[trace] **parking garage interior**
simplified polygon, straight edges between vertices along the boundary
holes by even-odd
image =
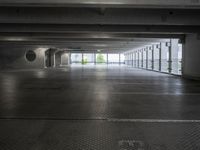
[[[136,1],[132,0],[110,0],[104,1],[90,0],[86,1],[76,0],[52,0],[16,1],[0,0],[0,7],[0,142],[0,149],[5,150],[103,150],[196,150],[200,149],[200,68],[200,41],[199,37],[200,27],[200,2],[191,0],[187,2],[182,0],[157,1],[151,0]]]

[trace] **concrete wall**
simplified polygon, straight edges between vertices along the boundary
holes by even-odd
[[[7,69],[22,69],[39,68],[44,68],[44,54],[47,49],[48,48],[37,48],[21,46],[20,47],[4,46],[0,46],[0,70]],[[25,55],[28,50],[33,50],[36,54],[36,58],[33,62],[29,62],[25,57]]]
[[[56,67],[60,67],[61,63],[61,56],[62,52],[60,51],[56,53],[55,54],[55,65]]]
[[[61,58],[61,66],[64,66],[69,65],[69,53],[62,53]]]
[[[183,75],[186,77],[192,78],[196,78],[200,79],[200,39],[197,38],[197,35],[193,34],[188,34],[190,35],[186,35],[186,39],[183,54],[183,63],[184,61],[183,68]]]

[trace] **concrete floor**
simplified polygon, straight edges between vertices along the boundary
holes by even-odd
[[[95,66],[73,66],[68,68],[62,69],[28,70],[13,70],[0,72],[0,149],[7,150],[45,150],[61,150],[65,149],[90,150],[109,150],[113,149],[126,150],[183,150],[200,149],[200,82],[196,81],[182,79],[180,77],[121,66]]]

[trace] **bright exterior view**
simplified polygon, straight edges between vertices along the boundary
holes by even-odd
[[[125,64],[125,58],[124,54],[118,53],[72,53],[71,56],[71,63],[74,64],[78,64],[87,65],[96,64],[100,65],[107,64],[114,65]]]

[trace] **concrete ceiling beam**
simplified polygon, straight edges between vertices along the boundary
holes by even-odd
[[[0,24],[0,32],[1,34],[6,33],[12,33],[14,34],[19,32],[22,33],[73,33],[97,33],[95,34],[102,33],[141,33],[146,34],[144,33],[167,34],[177,34],[194,33],[199,32],[200,34],[200,26],[184,26],[174,25],[176,26],[170,25],[120,25],[76,25],[78,24],[71,25],[65,24],[67,25],[45,24],[7,24],[2,24],[4,23]]]
[[[199,8],[200,6],[200,2],[196,0],[189,1],[183,0],[138,0],[100,0],[89,0],[85,1],[81,0],[1,0],[0,3],[1,6],[16,6],[39,7],[113,7],[117,8],[122,7],[129,7],[133,8],[137,7],[146,8],[184,8]]]
[[[184,26],[188,25],[196,25],[196,26],[200,25],[200,18],[199,20],[200,13],[200,9],[194,10],[176,10],[154,9],[117,9],[111,8],[106,10],[102,16],[97,9],[91,8],[36,8],[38,9],[32,8],[24,8],[0,7],[0,23],[11,23],[42,24],[79,24],[84,25],[82,24],[93,25],[180,25]]]
[[[129,33],[85,33],[67,33],[63,34],[59,33],[35,33],[0,33],[0,40],[5,41],[22,41],[41,40],[60,41],[65,41],[72,40],[77,41],[75,40],[82,41],[80,40],[87,41],[92,41],[94,40],[99,41],[116,40],[121,41],[125,40],[134,41],[149,41],[153,40],[154,41],[159,39],[176,38],[180,38],[180,39],[184,38],[184,35],[174,34],[145,34],[137,33],[139,34]]]

